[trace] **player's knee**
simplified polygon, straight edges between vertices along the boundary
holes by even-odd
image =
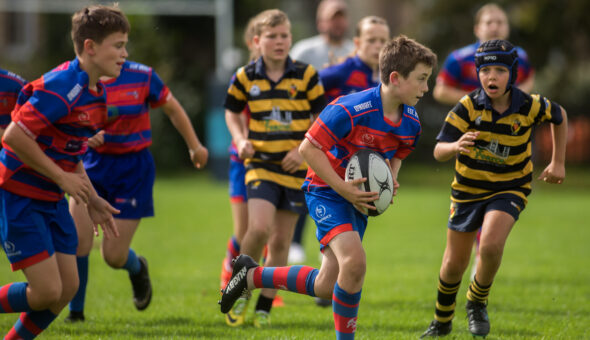
[[[103,258],[106,263],[112,268],[117,269],[121,268],[125,265],[126,259],[127,261],[126,257],[121,255],[108,252],[104,252],[103,254]]]
[[[263,226],[257,225],[253,225],[247,230],[248,238],[252,240],[253,239],[258,241],[262,243],[266,243],[269,237],[269,233],[267,229]]]
[[[49,282],[41,288],[37,289],[31,289],[28,301],[30,306],[34,310],[41,310],[46,309],[59,302],[62,296],[62,286],[61,282]]]
[[[62,293],[61,300],[64,301],[70,301],[73,299],[77,292],[79,287],[79,281],[77,277],[70,279],[66,282],[65,280],[63,283]]]
[[[485,244],[480,244],[479,253],[481,259],[485,261],[486,260],[496,260],[502,257],[503,250],[503,246],[499,244],[489,243]]]
[[[347,276],[349,278],[354,281],[363,281],[366,271],[366,260],[365,256],[349,256],[344,259],[341,262],[340,270],[342,274]]]
[[[452,277],[462,277],[462,276],[468,265],[469,259],[466,260],[460,259],[443,258],[442,270],[447,276]]]

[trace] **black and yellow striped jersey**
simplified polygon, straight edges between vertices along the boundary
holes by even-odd
[[[281,161],[289,151],[299,146],[312,122],[312,114],[320,113],[326,104],[323,87],[315,69],[310,65],[287,59],[285,73],[277,83],[271,81],[266,75],[263,61],[261,57],[255,62],[241,68],[237,71],[230,84],[225,102],[225,108],[237,114],[242,112],[247,104],[250,112],[248,127],[248,138],[253,144],[255,151],[253,158],[245,160],[246,170],[246,183],[256,180],[268,180],[292,189],[301,189],[307,170],[307,164],[303,163],[297,172],[290,174],[281,169]]]
[[[560,105],[539,95],[529,95],[513,87],[511,95],[511,106],[507,111],[501,114],[492,109],[490,100],[482,89],[478,89],[463,97],[460,101],[448,114],[437,138],[438,142],[455,142],[466,132],[481,131],[468,154],[459,154],[456,159],[455,168],[455,176],[452,186],[451,199],[456,202],[465,202],[481,200],[500,194],[511,193],[522,198],[526,204],[528,195],[531,191],[533,165],[531,159],[531,137],[533,126],[546,121],[560,125],[563,119]]]

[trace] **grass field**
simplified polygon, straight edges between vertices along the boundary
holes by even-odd
[[[65,310],[41,337],[47,339],[333,339],[334,335],[331,309],[316,307],[311,298],[281,291],[286,307],[273,309],[272,329],[257,330],[251,324],[239,329],[227,328],[217,303],[220,265],[226,241],[231,232],[231,220],[226,183],[216,181],[204,174],[158,178],[155,189],[156,217],[143,221],[132,247],[149,260],[154,294],[151,306],[144,312],[135,311],[131,299],[131,289],[126,273],[109,269],[102,261],[96,247],[90,258],[90,277],[86,308],[87,322],[70,326],[64,322]],[[566,183],[561,186],[550,186],[536,181],[528,206],[508,240],[503,263],[492,289],[488,308],[492,327],[489,339],[590,339],[590,176],[587,169],[570,170]],[[404,167],[400,175],[401,186],[395,204],[382,216],[371,219],[364,241],[368,266],[359,313],[357,339],[417,339],[432,318],[438,272],[445,240],[451,164],[438,167]],[[453,333],[446,339],[469,339],[464,310],[465,294],[468,283],[466,275],[459,293]],[[313,223],[309,222],[305,237],[308,265],[319,265]],[[0,256],[0,285],[23,279],[22,273],[10,273],[6,256]],[[0,331],[6,333],[17,318],[15,314],[1,314]]]

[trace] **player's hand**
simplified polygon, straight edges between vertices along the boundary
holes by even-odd
[[[112,206],[104,199],[96,195],[87,203],[87,209],[90,217],[93,223],[93,227],[95,235],[99,235],[98,225],[102,228],[105,239],[108,239],[119,236],[119,231],[114,221],[113,214],[118,214],[121,212]]]
[[[562,184],[566,173],[564,164],[558,165],[554,163],[552,161],[543,171],[537,179],[542,180],[547,183],[558,184]]]
[[[88,140],[88,146],[95,149],[96,148],[104,144],[104,135],[105,133],[103,129],[96,134],[90,138]]]
[[[366,192],[360,189],[359,187],[362,183],[366,182],[367,178],[360,178],[349,182],[345,182],[340,191],[339,194],[354,205],[356,209],[363,212],[363,208],[372,210],[376,210],[376,207],[368,204],[369,202],[373,202],[379,198],[379,192]]]
[[[480,133],[479,131],[474,131],[476,132],[468,132],[462,135],[458,141],[456,143],[456,152],[459,153],[468,153],[471,151],[467,148],[472,146],[475,144],[474,140],[476,140]]]
[[[201,169],[205,167],[207,163],[209,152],[208,154],[208,149],[206,148],[202,145],[201,145],[196,149],[190,149],[189,152],[190,157],[193,164],[197,169]]]
[[[303,162],[303,158],[299,152],[298,147],[289,151],[286,155],[281,162],[282,169],[288,173],[293,173],[297,171]]]
[[[247,139],[241,139],[237,144],[238,155],[240,159],[244,160],[245,159],[253,157],[255,152],[254,148],[251,142]]]
[[[67,172],[63,172],[60,178],[55,183],[71,197],[73,197],[77,204],[84,204],[88,203],[90,196],[92,192],[92,185],[88,179],[83,175],[79,173]]]

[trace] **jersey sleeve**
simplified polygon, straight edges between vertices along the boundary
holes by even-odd
[[[467,110],[463,104],[460,101],[447,115],[439,133],[436,138],[438,142],[453,142],[459,139],[468,129],[470,124],[469,121],[469,115]],[[466,100],[470,100],[466,95],[461,101]]]
[[[244,78],[245,78],[244,68],[241,68],[237,73],[233,75],[226,95],[224,106],[227,109],[235,113],[241,113],[244,109],[246,107],[248,98],[246,90],[238,75],[243,74]]]
[[[66,100],[58,93],[44,87],[30,83],[23,88],[24,93],[30,93],[29,97],[19,97],[19,101],[24,101],[18,105],[12,113],[12,120],[23,129],[26,133],[35,138],[39,135],[41,131],[68,114],[70,111],[70,106]],[[79,91],[83,91],[81,85]],[[69,92],[74,94],[73,90]]]
[[[440,71],[437,76],[436,81],[437,83],[441,83],[448,86],[458,87],[460,82],[459,77],[461,73],[461,68],[457,60],[452,52],[446,59],[442,66]]]
[[[307,89],[307,98],[309,102],[310,106],[310,111],[313,115],[322,111],[326,105],[326,99],[324,95],[324,88],[318,74],[315,69],[312,65],[308,65],[304,78],[309,78]]]
[[[168,87],[164,83],[158,74],[152,69],[150,70],[151,76],[150,74],[149,94],[147,99],[149,102],[151,108],[155,108],[160,106],[167,102],[170,91]]]
[[[334,65],[319,71],[319,76],[323,86],[326,94],[330,93],[332,90],[337,89],[343,82],[340,76],[341,70],[338,65]]]
[[[549,122],[558,125],[563,122],[563,118],[560,105],[550,100],[545,97],[538,95],[533,95],[533,99],[540,102],[539,109],[537,116],[535,117],[535,121],[537,124],[548,121]]]
[[[332,147],[349,134],[354,124],[353,119],[349,112],[342,106],[337,104],[333,105],[328,105],[320,114],[306,134],[306,138],[316,147],[325,152],[329,151]]]

